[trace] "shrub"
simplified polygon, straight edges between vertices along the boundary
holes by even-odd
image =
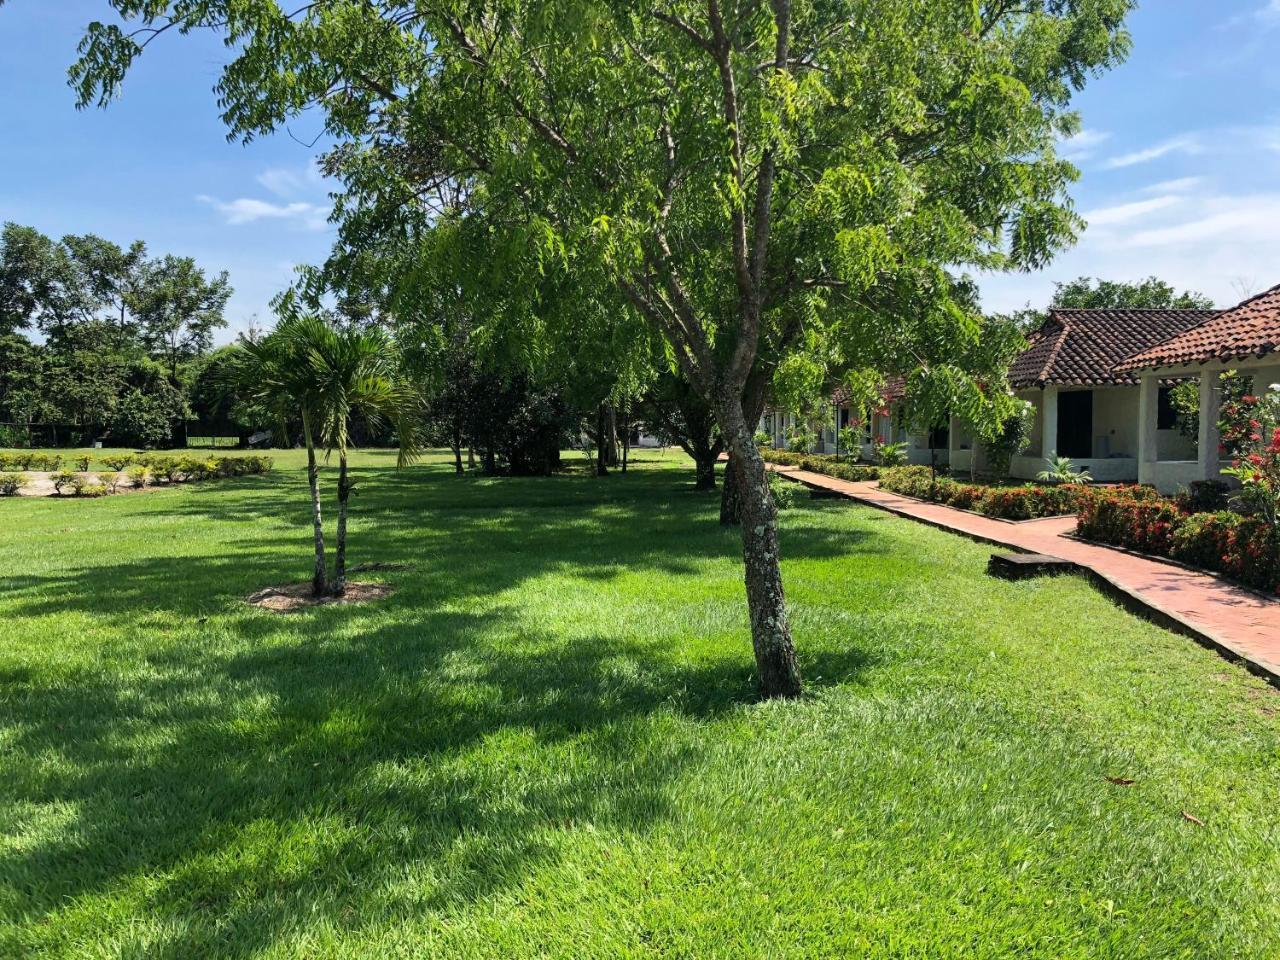
[[[874,445],[873,454],[877,464],[883,467],[898,467],[907,464],[907,444],[903,442],[891,443],[882,443],[877,441]]]
[[[81,472],[87,472],[90,466],[91,458],[89,455],[83,455],[76,457],[75,461],[77,466],[77,470]]]
[[[105,484],[101,483],[86,483],[77,490],[77,495],[82,497],[95,498],[106,496],[111,492]]]
[[[960,509],[976,511],[990,517],[1009,520],[1023,520],[1065,515],[1075,512],[1081,499],[1089,495],[1090,488],[1068,484],[1053,486],[1028,485],[1018,486],[998,486],[959,483],[947,477],[933,478],[928,467],[916,466],[881,470],[880,487],[895,493],[944,504]]]
[[[102,475],[101,479],[106,488],[107,493],[112,494],[116,493],[121,483],[126,482],[127,478],[125,474],[121,472],[114,472]]]
[[[1077,531],[1085,538],[1156,555],[1169,556],[1174,532],[1182,516],[1173,501],[1162,498],[1140,498],[1129,495],[1124,489],[1103,493],[1095,491],[1089,496],[1082,498],[1078,518]]]
[[[1221,572],[1245,584],[1269,591],[1280,593],[1280,540],[1273,526],[1262,519],[1244,516],[1228,511],[1211,512],[1183,517],[1172,537],[1170,556],[1179,561]]]
[[[795,504],[795,488],[793,484],[783,480],[775,473],[769,473],[768,478],[769,487],[776,507],[779,511],[790,509]]]
[[[114,455],[101,458],[101,462],[110,469],[118,472],[123,470],[136,460],[133,455]]]
[[[880,471],[878,467],[836,460],[832,455],[805,454],[794,451],[769,449],[761,451],[762,457],[767,463],[797,467],[811,472],[818,473],[853,482],[870,481],[878,478]],[[261,467],[251,472],[266,472],[270,470],[273,462],[270,457],[248,457],[239,459],[266,461]]]
[[[58,472],[61,470],[63,459],[61,455],[53,454],[33,454],[29,459],[30,465],[28,469],[50,472]]]
[[[178,482],[181,478],[180,462],[178,458],[166,455],[153,455],[148,457],[144,465],[150,468],[155,479],[167,483]]]
[[[28,482],[27,478],[21,474],[11,473],[0,473],[0,496],[16,496],[20,490],[27,486]]]
[[[70,471],[58,471],[50,478],[54,488],[55,494],[61,495],[63,488],[69,486],[74,487],[78,482],[78,475]]]
[[[152,472],[149,466],[142,464],[137,464],[127,469],[126,474],[127,479],[131,486],[140,489],[144,488],[152,481]]]
[[[1188,491],[1177,495],[1175,501],[1181,511],[1187,514],[1213,513],[1226,509],[1228,502],[1229,487],[1224,482],[1214,480],[1191,481]]]

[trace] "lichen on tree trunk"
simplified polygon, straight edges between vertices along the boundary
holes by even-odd
[[[793,698],[803,693],[802,680],[790,630],[781,575],[777,512],[770,490],[764,462],[740,412],[736,418],[729,412],[726,434],[730,437],[731,459],[739,492],[746,592],[751,623],[753,647],[763,695],[768,698]]]

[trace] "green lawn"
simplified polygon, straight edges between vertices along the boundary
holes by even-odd
[[[92,501],[0,500],[0,957],[831,957],[1254,958],[1280,955],[1280,702],[1269,688],[1188,641],[1128,616],[1076,578],[1011,585],[983,575],[990,548],[844,502],[803,500],[785,515],[783,549],[794,628],[812,695],[799,704],[755,702],[736,533],[718,527],[716,498],[692,493],[684,462],[649,452],[628,476],[520,480],[453,477],[441,455],[399,473],[389,452],[360,454],[351,562],[406,562],[413,568],[358,575],[396,584],[396,595],[378,604],[273,615],[242,603],[255,588],[308,578],[310,533],[299,454],[280,454],[276,474]]]

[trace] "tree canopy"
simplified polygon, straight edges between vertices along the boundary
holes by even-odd
[[[1123,22],[1133,0],[669,0],[481,0],[318,0],[287,9],[274,0],[106,0],[121,22],[90,24],[70,76],[83,105],[108,102],[145,46],[163,33],[220,30],[234,53],[217,87],[230,136],[249,140],[314,107],[337,144],[326,166],[346,184],[337,210],[346,244],[357,251],[372,235],[414,245],[428,232],[475,253],[469,265],[492,288],[533,309],[509,312],[544,325],[557,320],[535,308],[541,279],[561,272],[604,317],[640,316],[664,337],[674,362],[712,410],[744,484],[744,554],[757,664],[767,695],[795,695],[801,687],[782,596],[775,514],[753,435],[758,361],[807,335],[827,339],[868,367],[947,376],[990,404],[981,422],[999,423],[1008,411],[958,360],[981,342],[981,319],[956,292],[954,270],[1043,267],[1082,227],[1066,192],[1078,174],[1055,147],[1080,127],[1069,100],[1090,76],[1117,63],[1129,49]]]

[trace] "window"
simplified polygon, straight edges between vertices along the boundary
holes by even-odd
[[[1178,424],[1178,416],[1177,411],[1172,401],[1172,387],[1160,387],[1158,391],[1157,416],[1157,429],[1162,430],[1169,430],[1176,429]]]

